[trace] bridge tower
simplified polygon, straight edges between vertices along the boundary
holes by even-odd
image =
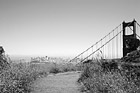
[[[136,50],[139,45],[139,41],[136,36],[136,21],[134,20],[131,22],[125,22],[125,20],[122,24],[123,30],[123,57],[127,55],[127,53],[129,53],[135,50]],[[127,32],[127,29],[125,28],[130,28],[132,31],[132,33],[130,34],[125,33]]]

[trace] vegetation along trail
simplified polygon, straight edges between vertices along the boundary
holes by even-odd
[[[34,86],[34,91],[31,93],[80,93],[79,90],[78,83],[77,85],[77,80],[79,77],[80,73],[76,72],[68,72],[64,73],[60,73],[55,75],[48,75],[47,77],[40,79],[39,79],[35,82],[33,86]]]

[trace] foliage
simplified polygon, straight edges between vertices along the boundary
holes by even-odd
[[[52,73],[56,74],[62,72],[60,73],[71,71],[76,71],[76,68],[74,64],[70,63],[64,63],[66,64],[62,63],[64,64],[60,63],[57,63],[59,64],[54,63],[54,66],[51,67],[49,71],[51,73]]]
[[[103,62],[101,61],[103,60],[94,62],[92,61],[89,63],[84,64],[84,69],[78,81],[80,83],[84,85],[81,88],[82,91],[85,91],[89,93],[133,93],[139,89],[139,85],[135,83],[138,82],[138,78],[132,78],[132,73],[134,72],[130,72],[128,75],[126,70],[115,69],[117,70],[111,69],[113,70],[104,71],[103,67],[102,66]]]
[[[44,71],[38,70],[38,69],[32,66],[33,67],[30,67],[31,65],[27,63],[11,63],[10,65],[11,67],[9,69],[3,70],[1,74],[0,75],[0,89],[1,93],[30,93],[32,89],[31,85],[33,82],[34,81],[39,77],[41,76],[45,76],[48,74]]]
[[[56,67],[53,67],[50,69],[50,73],[52,73],[56,74],[60,72],[60,69]]]
[[[10,62],[12,61],[9,62],[6,60],[4,56],[0,56],[0,63],[1,61],[0,68],[0,93],[30,93],[34,88],[32,86],[33,83],[36,79],[47,76],[49,72],[51,73],[55,73],[55,74],[60,72],[64,72],[76,70],[75,66],[76,65],[67,63],[65,64],[58,64],[49,62],[39,63],[40,62],[34,63],[17,63],[19,62],[15,63]]]

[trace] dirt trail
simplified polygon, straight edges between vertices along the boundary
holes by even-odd
[[[50,75],[44,78],[40,79],[35,82],[33,86],[34,86],[34,91],[31,93],[80,93],[78,90],[79,88],[77,84],[77,82],[76,82],[79,77],[80,73],[74,72],[65,72],[67,73],[62,73],[54,75]]]

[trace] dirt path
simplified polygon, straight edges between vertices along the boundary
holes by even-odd
[[[77,84],[76,82],[79,77],[80,73],[74,72],[68,72],[66,73],[62,73],[54,75],[50,75],[44,78],[37,80],[34,84],[34,88],[35,88],[33,92],[31,93],[81,93],[77,90],[79,89]]]

